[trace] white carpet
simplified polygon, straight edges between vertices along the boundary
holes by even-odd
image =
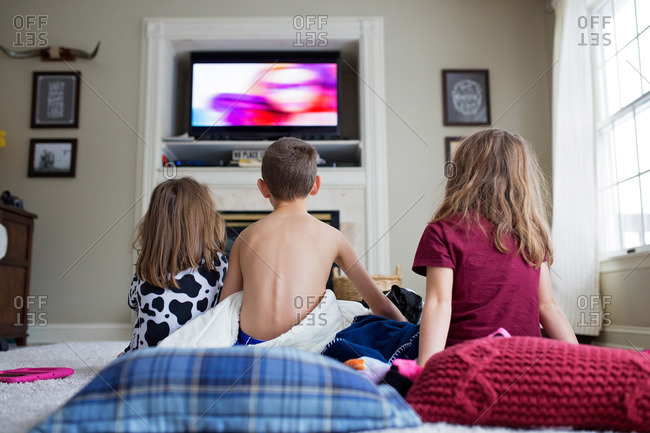
[[[0,370],[29,367],[67,367],[75,369],[75,373],[67,378],[15,384],[0,383],[0,433],[24,433],[62,405],[94,377],[106,365],[111,361],[129,344],[125,342],[73,342],[14,349],[7,352],[0,352]],[[529,433],[577,432],[570,430],[520,430],[500,428],[471,427],[438,423],[425,425],[415,429],[384,430],[380,433],[440,433],[444,432],[459,433],[510,433],[519,431]]]
[[[122,342],[73,342],[13,349],[6,352],[0,352],[0,370],[31,367],[66,367],[75,369],[75,374],[66,378],[23,383],[0,383],[0,430],[4,433],[24,433],[63,404],[96,376],[94,375],[111,361],[127,346],[128,342]]]

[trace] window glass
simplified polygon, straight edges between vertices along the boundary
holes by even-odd
[[[637,18],[638,29],[639,33],[641,33],[650,26],[650,1],[646,0],[636,0]]]
[[[634,117],[628,116],[621,121],[616,123],[614,127],[614,139],[616,156],[617,178],[619,182],[638,174],[638,167],[636,147],[636,140],[634,124]]]
[[[644,228],[645,232],[644,235],[646,244],[650,244],[650,172],[641,176],[641,186],[642,198],[643,216]]]
[[[624,107],[640,97],[642,93],[641,88],[641,78],[639,60],[638,41],[635,39],[624,48],[618,55],[618,62],[619,84],[621,102],[621,106]]]
[[[641,58],[640,62],[641,66],[641,76],[643,87],[643,93],[650,91],[650,28],[643,33],[639,37],[639,49],[641,54]],[[650,5],[650,0],[646,0],[649,5]]]
[[[643,244],[643,231],[641,213],[639,178],[635,177],[619,184],[619,205],[623,239],[623,248],[626,249],[639,246]]]
[[[637,136],[640,172],[642,173],[650,169],[650,103],[648,103],[637,112],[636,121]]]
[[[617,50],[621,50],[633,39],[637,36],[636,25],[635,2],[634,0],[617,0],[615,3],[615,12],[614,16],[615,30],[617,38]]]

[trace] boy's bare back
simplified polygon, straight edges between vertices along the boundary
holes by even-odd
[[[304,211],[281,208],[249,227],[239,237],[231,255],[231,261],[238,260],[242,275],[243,302],[240,323],[242,331],[255,338],[265,340],[274,338],[287,331],[302,320],[318,303],[324,294],[332,263],[340,261],[339,255],[347,242],[339,231],[313,217]]]
[[[221,300],[235,292],[243,289],[243,300],[240,318],[240,328],[243,333],[258,340],[270,340],[286,332],[301,321],[320,301],[324,294],[332,263],[338,264],[345,272],[375,314],[398,320],[405,320],[399,311],[379,290],[358,259],[353,248],[341,232],[309,215],[307,211],[308,197],[319,192],[321,180],[316,174],[316,150],[305,142],[294,138],[284,138],[275,142],[266,150],[262,164],[263,179],[258,179],[258,187],[265,198],[269,199],[274,209],[272,213],[244,230],[236,240],[229,257],[229,266],[221,295]]]

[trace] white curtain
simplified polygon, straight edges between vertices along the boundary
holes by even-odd
[[[579,18],[589,16],[584,0],[558,0],[555,4],[554,58],[552,103],[553,149],[553,206],[552,235],[555,261],[551,269],[551,274],[555,297],[567,316],[577,334],[586,335],[597,335],[600,329],[599,264],[597,241],[598,223],[594,135],[594,105],[591,62],[591,48],[583,45],[590,35],[581,35],[589,29],[581,29],[578,24]]]

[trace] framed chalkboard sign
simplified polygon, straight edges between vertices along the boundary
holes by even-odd
[[[79,120],[79,99],[81,74],[78,70],[74,72],[34,72],[33,80],[31,128],[78,128]]]
[[[442,123],[446,126],[463,125],[471,126],[490,125],[490,102],[488,70],[448,70],[442,70],[443,86],[443,108],[444,118]]]

